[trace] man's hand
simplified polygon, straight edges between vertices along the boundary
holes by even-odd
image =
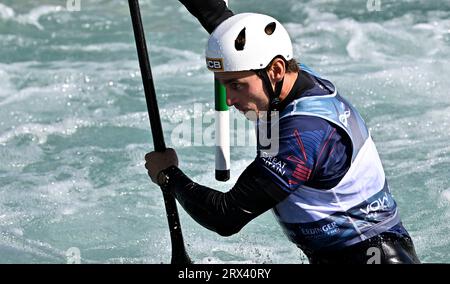
[[[157,179],[158,175],[162,170],[166,169],[171,166],[178,166],[178,159],[175,150],[171,148],[167,148],[165,152],[158,152],[154,151],[146,154],[145,157],[146,162],[145,166],[148,171],[148,174],[153,182],[157,184]]]

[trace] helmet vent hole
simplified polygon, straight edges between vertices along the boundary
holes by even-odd
[[[265,27],[265,33],[268,35],[272,35],[274,32],[276,28],[276,23],[274,22],[270,23]]]
[[[235,49],[239,51],[242,51],[244,48],[246,43],[246,39],[245,28],[243,28],[237,37],[235,41]]]

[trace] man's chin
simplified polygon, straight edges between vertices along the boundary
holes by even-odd
[[[247,111],[240,111],[248,120],[253,121],[257,121],[258,117],[258,116],[257,112],[253,111],[254,110],[251,110]]]

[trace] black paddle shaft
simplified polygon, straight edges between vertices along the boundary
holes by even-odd
[[[161,152],[165,151],[166,147],[163,134],[155,90],[147,48],[141,17],[138,0],[129,0],[129,5],[133,27],[139,61],[145,94],[147,107],[153,139],[154,147],[156,151]],[[171,264],[187,264],[191,263],[185,248],[179,218],[175,198],[168,193],[163,192],[163,194],[170,233],[172,248],[172,255]]]

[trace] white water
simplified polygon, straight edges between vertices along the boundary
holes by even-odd
[[[143,155],[152,148],[145,103],[127,5],[127,1],[81,1],[81,12],[67,12],[64,1],[47,1],[45,5],[32,1],[0,0],[0,161],[0,263],[65,263],[67,250],[72,247],[80,248],[82,263],[152,263],[169,262],[170,244],[161,193],[149,180],[144,169]],[[296,57],[336,83],[341,93],[360,110],[371,130],[380,153],[391,188],[398,203],[404,224],[413,237],[419,257],[426,262],[449,262],[450,248],[449,228],[450,208],[450,105],[449,82],[450,4],[446,1],[382,1],[381,12],[368,12],[365,1],[284,1],[282,5],[272,0],[249,0],[231,3],[236,12],[252,11],[270,14],[280,19],[293,37]],[[171,132],[182,120],[194,120],[193,103],[202,103],[208,118],[213,116],[212,77],[203,65],[202,53],[208,35],[177,1],[141,0],[141,4],[166,138],[169,146]],[[295,246],[288,242],[270,213],[257,218],[234,237],[224,238],[205,230],[180,209],[182,225],[191,258],[198,263],[295,263],[306,261]],[[205,146],[177,148],[182,169],[197,182],[223,190],[229,189],[254,155],[253,147],[236,147],[232,149],[232,180],[224,185],[214,181],[214,148]]]

